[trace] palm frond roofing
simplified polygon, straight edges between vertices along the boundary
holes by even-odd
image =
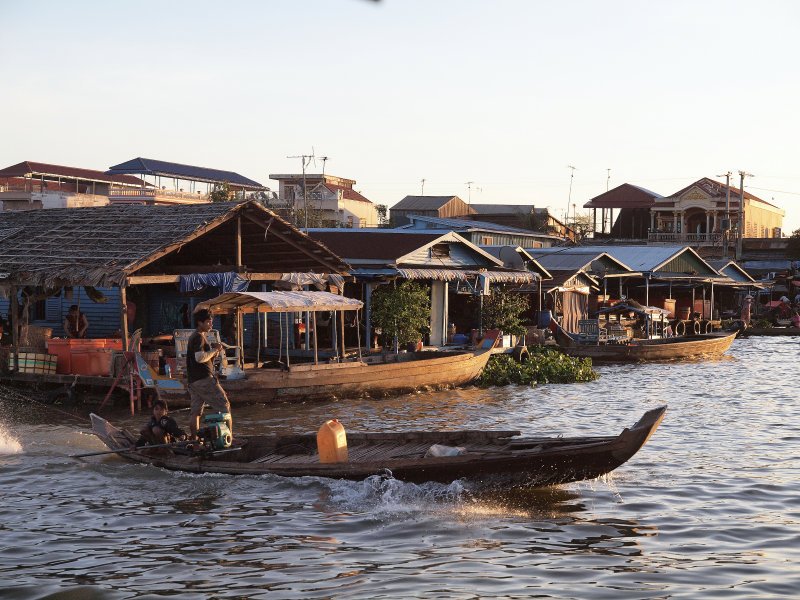
[[[225,183],[241,188],[253,190],[267,190],[268,188],[257,182],[232,171],[228,171],[138,157],[111,167],[106,173],[111,174],[126,174],[158,176],[210,183],[220,184]]]
[[[272,229],[279,227],[293,237],[295,246],[305,248],[320,259],[345,270],[347,264],[318,242],[310,238],[255,201],[240,203],[225,202],[176,206],[127,205],[79,208],[37,210],[0,213],[0,277],[25,285],[77,285],[110,286],[120,285],[128,275],[145,265],[153,255],[172,249],[177,249],[203,232],[211,230],[237,213],[258,214],[273,220]]]

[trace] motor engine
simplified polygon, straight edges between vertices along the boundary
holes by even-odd
[[[197,433],[198,437],[213,450],[221,450],[229,448],[232,443],[232,435],[230,427],[231,417],[230,413],[210,413],[203,416],[202,426]]]

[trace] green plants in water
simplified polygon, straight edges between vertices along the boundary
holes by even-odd
[[[599,378],[599,374],[593,369],[591,359],[570,357],[557,350],[538,348],[531,348],[529,360],[522,362],[517,362],[510,354],[497,354],[493,356],[478,378],[476,382],[480,387],[511,385],[531,385],[551,383],[570,383],[594,381]]]

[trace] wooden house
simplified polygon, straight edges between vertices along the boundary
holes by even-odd
[[[120,335],[126,348],[130,331],[141,328],[145,335],[170,334],[174,328],[184,326],[180,309],[186,303],[190,313],[196,302],[217,293],[229,281],[245,282],[252,290],[273,285],[279,280],[311,278],[316,281],[333,280],[339,287],[349,266],[329,250],[254,201],[238,203],[227,202],[178,206],[127,205],[8,213],[0,214],[0,284],[7,299],[0,307],[19,326],[27,323],[51,327],[55,335],[63,334],[61,324],[68,306],[77,303],[90,320],[90,337]],[[236,345],[242,345],[243,327],[240,320],[233,325]],[[21,327],[13,327],[13,346],[19,346]],[[92,302],[90,298],[107,300],[101,303]]]
[[[407,196],[390,208],[390,223],[392,227],[399,227],[410,223],[409,217],[413,215],[448,218],[476,213],[470,206],[457,196]]]
[[[430,287],[431,307],[429,344],[438,346],[447,343],[449,323],[454,323],[458,331],[466,333],[478,324],[470,322],[466,302],[468,296],[488,293],[489,285],[503,283],[526,284],[536,280],[539,275],[524,268],[508,269],[501,261],[455,233],[447,233],[397,229],[348,230],[344,229],[310,229],[309,235],[343,258],[352,268],[350,272],[355,279],[357,288],[346,295],[364,300],[366,337],[370,340],[370,296],[377,286],[396,279],[417,280]]]

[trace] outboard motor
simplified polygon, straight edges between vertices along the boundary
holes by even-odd
[[[230,413],[210,413],[203,416],[202,426],[197,433],[198,437],[213,450],[223,450],[230,447],[232,443],[232,435],[230,427],[231,417]]]

